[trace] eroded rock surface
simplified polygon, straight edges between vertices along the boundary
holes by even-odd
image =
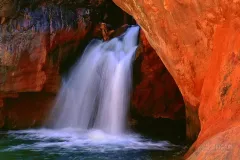
[[[216,135],[223,136],[221,133],[233,127],[239,126],[240,114],[240,105],[239,101],[240,91],[239,75],[240,71],[240,62],[239,58],[240,54],[240,1],[236,0],[221,0],[217,1],[203,0],[188,1],[172,0],[147,0],[143,1],[139,0],[114,0],[114,2],[124,10],[133,16],[144,31],[149,42],[156,51],[171,74],[179,87],[185,101],[186,106],[187,132],[188,137],[193,140],[197,139],[186,156],[187,157],[197,149],[202,144],[210,138]],[[233,148],[228,153],[234,156],[230,159],[236,159],[238,154],[239,147],[233,144]],[[231,140],[225,139],[224,144],[232,144]],[[204,156],[197,155],[195,159],[200,159]],[[237,136],[233,132],[229,132],[230,136]],[[221,158],[228,159],[225,153]],[[214,156],[209,155],[208,159],[214,159]],[[220,155],[223,150],[216,150]]]
[[[58,87],[60,78],[59,75],[59,68],[62,59],[70,54],[69,52],[79,45],[79,41],[83,39],[89,31],[92,22],[85,20],[83,16],[90,16],[85,14],[86,10],[79,8],[74,12],[54,6],[47,7],[42,4],[32,11],[25,7],[24,15],[20,16],[16,19],[12,19],[0,26],[0,30],[1,34],[0,39],[0,88],[1,94],[12,92],[37,92],[42,90],[43,88],[47,91],[55,92]],[[52,80],[54,79],[54,86],[48,87]],[[58,50],[57,54],[53,51]]]

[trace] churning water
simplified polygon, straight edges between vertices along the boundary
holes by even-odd
[[[3,159],[45,159],[74,160],[83,159],[106,160],[120,159],[124,160],[145,159],[152,159],[151,155],[157,150],[156,159],[166,158],[166,152],[170,152],[178,147],[166,141],[154,141],[126,131],[126,124],[131,86],[132,68],[132,63],[137,45],[139,27],[131,27],[123,35],[108,42],[104,42],[100,40],[93,40],[86,48],[81,58],[73,69],[69,77],[63,84],[48,122],[47,129],[18,131],[0,132],[0,157]]]
[[[173,145],[166,141],[154,141],[135,134],[117,135],[107,134],[99,130],[85,130],[69,128],[65,128],[63,129],[46,129],[30,130],[16,131],[0,132],[0,159],[3,160],[148,160],[157,159],[155,160],[177,159],[181,153],[181,148],[177,146]]]

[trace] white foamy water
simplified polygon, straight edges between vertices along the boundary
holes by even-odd
[[[50,117],[50,126],[55,129],[72,127],[73,128],[90,129],[92,128],[99,129],[105,132],[113,134],[121,134],[125,132],[126,114],[128,109],[132,78],[132,63],[137,45],[139,27],[130,27],[122,37],[115,38],[108,42],[104,42],[100,40],[93,40],[84,51],[83,55],[71,72],[68,80],[64,82],[57,98],[56,104]]]
[[[29,150],[36,150],[34,151],[46,150],[49,148],[54,148],[57,150],[63,149],[66,152],[77,150],[81,149],[90,152],[102,152],[115,151],[122,150],[120,151],[129,150],[170,150],[178,146],[173,145],[166,141],[154,142],[135,134],[135,135],[131,134],[118,136],[107,134],[100,130],[92,130],[84,131],[80,129],[67,128],[63,129],[54,130],[48,129],[31,130],[15,131],[8,131],[8,138],[17,141],[22,142],[20,141],[27,142],[22,144],[17,142],[17,144],[13,143],[3,150],[0,151],[4,152],[6,151]]]

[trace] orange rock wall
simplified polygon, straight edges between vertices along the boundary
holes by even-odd
[[[208,139],[216,135],[223,136],[222,132],[231,128],[239,125],[240,112],[240,105],[239,100],[240,96],[239,87],[240,87],[239,78],[240,66],[239,68],[240,46],[240,1],[236,0],[221,0],[217,1],[205,0],[184,1],[178,0],[114,0],[114,2],[127,12],[133,16],[144,31],[150,43],[160,57],[167,68],[177,83],[184,98],[186,106],[187,130],[187,136],[191,139],[197,139],[186,156],[187,157]],[[232,149],[227,150],[230,155],[239,155],[235,144]],[[221,150],[218,149],[216,154],[221,155]],[[232,131],[225,134],[231,134],[235,136]],[[209,157],[206,159],[213,159],[217,157]],[[201,159],[201,157],[196,156],[195,159]],[[226,160],[227,157],[220,157]],[[208,144],[214,146],[214,143]],[[199,129],[201,130],[198,136]],[[233,142],[229,140],[229,143]]]
[[[70,51],[77,47],[82,39],[84,38],[88,31],[87,29],[85,30],[76,30],[66,31],[58,31],[55,35],[52,40],[52,45],[49,46],[48,34],[40,33],[35,33],[30,30],[23,35],[18,33],[12,40],[8,42],[0,48],[1,52],[1,60],[0,64],[1,68],[0,77],[1,77],[0,90],[1,94],[15,92],[15,93],[22,92],[38,92],[43,90],[49,92],[56,93],[59,87],[60,81],[59,69],[61,60],[68,55]],[[12,52],[8,52],[6,48],[12,45],[16,50]],[[55,53],[51,50],[58,48],[58,52],[57,55],[53,55]],[[64,43],[69,45],[64,47]],[[54,56],[55,56],[55,62],[53,62]]]

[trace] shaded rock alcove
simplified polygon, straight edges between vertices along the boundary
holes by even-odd
[[[186,139],[186,128],[185,109],[185,105],[181,94],[174,80],[156,53],[156,51],[152,48],[147,40],[145,34],[141,29],[140,35],[139,46],[136,53],[136,57],[135,61],[133,65],[133,90],[130,109],[131,117],[130,123],[132,123],[132,127],[139,132],[147,136],[156,137],[163,139],[167,139],[175,143],[185,143]]]

